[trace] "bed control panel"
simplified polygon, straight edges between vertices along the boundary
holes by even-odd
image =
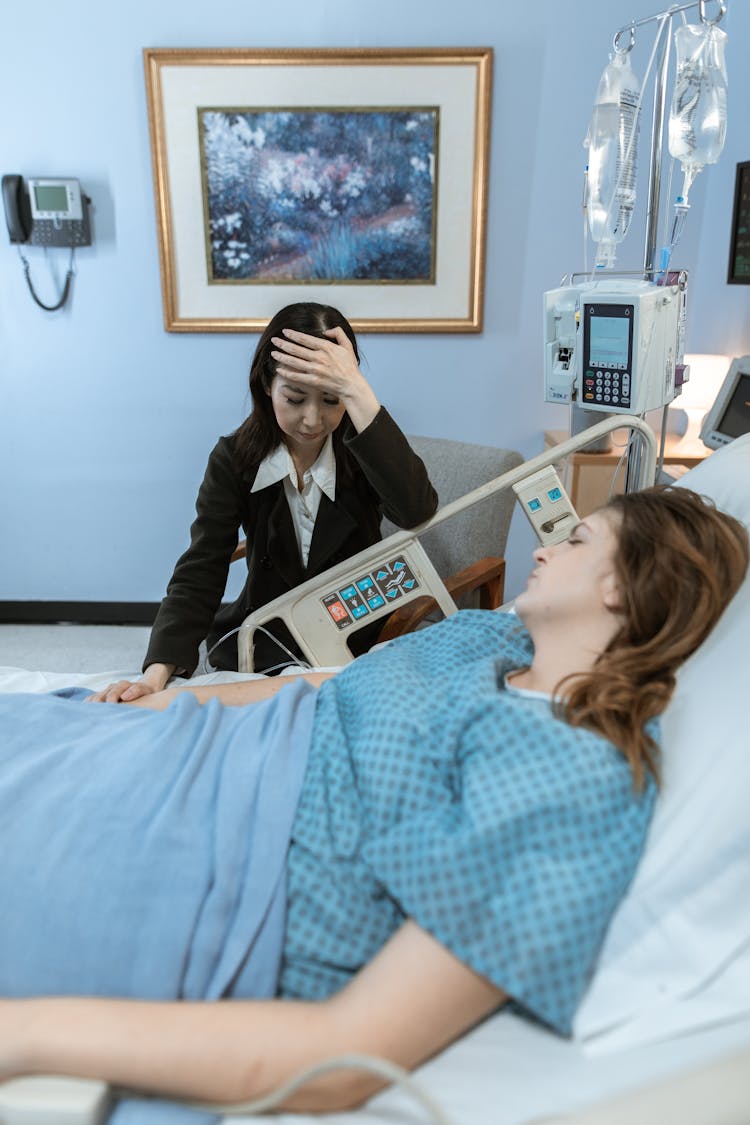
[[[555,469],[550,466],[512,486],[522,508],[533,527],[542,545],[551,545],[565,540],[579,519]]]
[[[393,605],[401,596],[420,588],[420,583],[405,558],[401,555],[382,563],[372,570],[340,588],[326,593],[321,600],[333,623],[340,629],[345,629],[367,617],[386,606]]]
[[[318,578],[311,579],[257,610],[246,619],[238,635],[238,657],[241,670],[252,671],[253,633],[256,628],[278,619],[283,621],[311,664],[326,667],[348,663],[353,658],[349,646],[352,634],[376,620],[382,621],[401,605],[425,595],[433,597],[445,617],[456,612],[457,607],[413,531],[400,531],[391,536],[387,545],[379,542],[332,568],[327,574],[325,584]]]

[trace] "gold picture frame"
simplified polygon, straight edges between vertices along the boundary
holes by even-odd
[[[297,300],[318,300],[338,306],[359,332],[478,332],[482,330],[493,49],[461,48],[232,49],[145,48],[144,53],[165,329],[177,332],[260,332],[278,309]],[[373,163],[366,166],[351,152],[365,144]]]

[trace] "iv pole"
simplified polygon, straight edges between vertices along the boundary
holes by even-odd
[[[629,42],[626,51],[631,50],[635,42],[635,28],[658,20],[657,41],[657,57],[652,120],[652,138],[649,169],[649,181],[643,267],[645,280],[653,276],[657,269],[658,232],[661,186],[661,177],[669,54],[673,17],[682,12],[698,7],[701,23],[718,24],[726,13],[727,8],[725,0],[716,0],[719,10],[717,15],[712,21],[706,17],[706,6],[709,0],[692,0],[624,25],[613,36],[613,46],[616,52],[624,50],[619,44],[621,36],[629,33]],[[639,478],[641,444],[631,440],[626,465],[625,492],[631,491],[632,480]],[[666,435],[662,432],[662,445]]]
[[[630,23],[620,28],[613,37],[614,50],[621,51],[619,40],[624,34],[629,33],[629,44],[626,50],[631,50],[635,42],[635,29],[651,22],[660,21],[657,38],[662,37],[658,47],[652,120],[652,140],[649,169],[649,184],[647,210],[647,222],[644,253],[644,272],[646,276],[653,275],[657,267],[656,257],[661,183],[661,173],[669,55],[668,48],[671,38],[672,22],[674,15],[698,7],[701,22],[716,25],[721,21],[727,10],[726,0],[717,0],[719,11],[713,20],[706,18],[706,6],[709,0],[691,0],[691,2],[676,5],[653,15]]]

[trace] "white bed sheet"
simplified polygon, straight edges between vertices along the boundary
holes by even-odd
[[[136,680],[141,678],[140,670],[114,670],[95,673],[70,673],[33,671],[10,666],[0,666],[0,692],[23,692],[42,693],[73,686],[89,687],[93,690],[98,690],[117,680],[126,679]],[[228,672],[222,671],[195,676],[189,681],[176,678],[172,683],[176,685],[189,683],[193,686],[204,684],[232,682],[262,678],[262,674]]]

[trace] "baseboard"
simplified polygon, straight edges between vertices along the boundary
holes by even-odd
[[[0,624],[46,624],[59,623],[105,625],[135,625],[152,626],[160,603],[156,602],[116,602],[0,601]]]

